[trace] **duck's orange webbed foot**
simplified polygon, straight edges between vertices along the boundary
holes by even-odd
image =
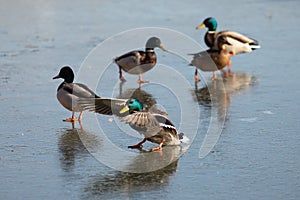
[[[142,79],[142,75],[140,73],[139,78],[137,82],[140,84],[143,83],[148,83],[150,81],[144,80]]]
[[[70,118],[68,118],[62,121],[66,122],[70,122],[81,121],[82,117],[82,113],[84,112],[81,111],[77,119],[75,116],[75,112],[73,110],[72,115],[72,117]]]
[[[139,84],[144,83],[148,83],[150,81],[144,80],[140,80],[140,79],[137,81]]]
[[[77,118],[68,118],[62,121],[67,122],[72,122],[79,121],[79,119]]]
[[[150,151],[152,152],[162,150],[162,146],[159,145],[159,146],[153,148],[152,147]]]
[[[156,151],[162,150],[162,147],[164,143],[164,139],[162,139],[162,140],[159,145],[159,146],[152,148],[151,149],[152,153],[154,151]]]

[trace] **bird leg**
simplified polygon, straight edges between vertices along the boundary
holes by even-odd
[[[200,80],[200,79],[198,75],[198,71],[196,67],[194,76],[195,82],[199,82]]]
[[[142,74],[139,74],[138,84],[139,83],[146,83],[150,81],[142,80]]]
[[[122,70],[120,66],[119,67],[119,77],[120,81],[124,82],[125,81],[127,80],[122,76]]]
[[[78,121],[81,121],[83,112],[81,111],[78,117]]]
[[[160,143],[157,147],[151,148],[152,153],[154,151],[156,151],[161,150],[165,140],[164,139],[163,137]]]
[[[229,59],[229,61],[227,65],[228,70],[228,74],[230,74],[231,70],[230,68],[231,66],[231,59]]]
[[[215,80],[217,79],[217,71],[214,71],[213,73],[213,77],[210,79]]]
[[[142,144],[146,142],[147,140],[145,137],[142,141],[135,145],[129,146],[128,147],[128,148],[135,149],[137,148],[138,149],[142,148]]]
[[[227,71],[223,70],[222,71],[224,75],[228,77],[229,75],[230,77],[231,72],[231,68],[230,70],[231,65],[231,61],[230,59],[227,65],[228,70]]]

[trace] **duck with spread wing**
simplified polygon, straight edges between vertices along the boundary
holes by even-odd
[[[88,98],[83,98],[79,100],[80,105],[84,110],[88,110],[97,113],[103,114],[105,109],[109,106],[111,106],[111,111],[106,114],[112,115],[113,114],[121,117],[121,121],[127,124],[139,133],[144,136],[144,139],[136,145],[128,146],[128,148],[142,148],[142,144],[148,141],[159,144],[158,146],[151,149],[151,151],[156,151],[162,149],[163,146],[168,145],[179,145],[181,142],[188,143],[189,139],[182,133],[179,133],[174,125],[168,118],[167,114],[163,112],[159,112],[155,109],[145,109],[142,104],[139,100],[134,98],[130,99],[118,99]]]

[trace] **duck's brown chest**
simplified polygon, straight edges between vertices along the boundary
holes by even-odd
[[[154,52],[146,52],[142,59],[141,60],[140,64],[142,65],[144,64],[148,64],[153,65],[152,67],[156,64],[157,60],[156,55]]]
[[[211,57],[214,62],[219,70],[224,68],[228,63],[230,59],[230,58],[229,54],[225,51],[221,51],[220,53],[212,55]]]

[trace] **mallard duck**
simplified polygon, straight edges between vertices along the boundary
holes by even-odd
[[[209,17],[204,20],[202,24],[196,27],[196,29],[208,28],[208,30],[205,35],[204,39],[207,46],[212,49],[218,49],[218,37],[223,36],[227,37],[227,40],[231,45],[228,50],[233,52],[234,54],[238,54],[250,52],[256,49],[260,48],[260,47],[259,43],[255,40],[247,37],[239,33],[232,31],[222,31],[218,32],[216,31],[217,27],[217,22],[215,18],[211,17]],[[231,65],[230,59],[228,65],[228,69],[230,72],[230,63]]]
[[[151,37],[146,43],[145,47],[145,51],[137,50],[129,52],[114,59],[114,61],[119,67],[119,78],[121,81],[125,81],[125,80],[122,74],[122,70],[123,70],[128,73],[133,74],[139,74],[139,78],[138,82],[141,83],[147,82],[142,79],[142,73],[144,73],[148,71],[154,67],[157,61],[155,51],[154,53],[154,48],[158,47],[165,51],[167,50],[163,47],[163,46],[159,38],[155,37]]]
[[[68,66],[63,66],[65,67],[62,67],[58,75],[52,78],[55,79],[61,78],[65,80],[59,85],[59,86],[57,90],[57,98],[60,103],[67,109],[71,111],[72,111],[72,117],[62,121],[69,122],[80,121],[82,117],[82,114],[83,110],[77,102],[78,98],[92,98],[90,97],[96,98],[100,98],[99,96],[95,94],[92,90],[85,85],[80,83],[73,83],[74,78],[74,74],[72,69]],[[75,112],[80,112],[80,113],[77,119],[75,116]]]
[[[127,124],[132,128],[144,136],[144,139],[136,145],[128,146],[128,148],[142,148],[142,144],[148,141],[159,144],[157,147],[151,149],[151,151],[156,151],[161,149],[165,145],[178,145],[182,142],[186,143],[189,141],[187,137],[185,137],[183,133],[178,133],[178,132],[173,124],[168,118],[167,114],[163,112],[158,113],[156,112],[154,113],[150,110],[145,110],[142,103],[138,100],[134,98],[130,99],[106,99],[98,98],[92,99],[88,98],[83,98],[78,101],[84,109],[87,110],[102,114],[102,110],[108,108],[103,105],[111,105],[111,113],[121,117],[122,114],[121,121]]]
[[[230,56],[234,55],[233,54],[233,52],[228,50],[226,46],[231,46],[231,45],[224,36],[222,36],[218,38],[218,49],[211,49],[194,54],[189,54],[194,56],[192,61],[191,61],[190,65],[196,67],[195,74],[195,81],[199,81],[198,73],[197,69],[201,69],[203,71],[213,71],[213,80],[216,79],[216,71],[219,70],[223,69],[228,63],[230,59]]]

